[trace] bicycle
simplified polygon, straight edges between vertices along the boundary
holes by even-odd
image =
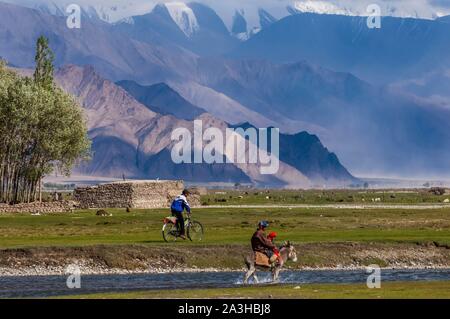
[[[176,223],[178,219],[175,217],[167,217],[163,219],[164,224],[162,230],[162,235],[165,242],[176,241],[180,236],[180,232],[177,227]],[[202,241],[204,232],[203,227],[200,222],[192,220],[190,215],[188,215],[185,220],[185,228],[188,239],[193,242],[196,241]]]

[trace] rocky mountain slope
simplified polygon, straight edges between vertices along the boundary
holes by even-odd
[[[150,86],[143,86],[133,81],[120,81],[116,83],[124,89],[138,101],[152,110],[160,114],[167,115],[169,114],[181,119],[189,120],[193,120],[197,117],[206,112],[206,111],[190,103],[182,97],[165,83],[160,83]]]
[[[279,157],[281,161],[290,165],[302,172],[311,180],[318,184],[329,185],[337,185],[341,184],[345,181],[349,185],[353,183],[357,184],[361,182],[351,175],[345,167],[340,162],[336,155],[332,153],[324,146],[316,135],[312,135],[305,131],[294,134],[280,134],[280,153]],[[231,125],[232,128],[241,128],[245,130],[249,128],[256,128],[247,122],[237,125]]]
[[[216,182],[220,181],[233,182],[250,182],[270,185],[298,187],[306,187],[314,183],[319,174],[324,176],[330,172],[306,170],[307,165],[304,172],[295,167],[295,159],[290,165],[281,161],[279,172],[273,175],[262,175],[258,164],[189,164],[175,165],[171,159],[170,154],[174,141],[171,140],[171,133],[174,129],[183,127],[193,131],[193,122],[179,119],[171,115],[162,115],[154,112],[138,102],[122,88],[98,75],[92,67],[80,67],[69,65],[58,70],[56,74],[57,81],[64,89],[76,96],[86,112],[88,119],[90,135],[93,140],[93,160],[78,169],[83,173],[105,176],[122,176],[146,178],[183,178],[189,181]],[[228,124],[205,113],[196,119],[202,119],[204,128],[215,127],[224,132]],[[305,154],[295,154],[300,158],[306,155],[311,162],[311,167],[318,167],[314,162],[324,160],[316,156],[315,151],[309,152],[305,142]],[[339,183],[348,183],[352,179],[351,175],[335,171],[340,178],[333,181]],[[282,143],[294,148],[301,146],[298,142],[294,144],[283,140],[288,136],[282,135]],[[312,178],[308,178],[304,174],[309,174]]]

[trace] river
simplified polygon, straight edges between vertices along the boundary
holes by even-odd
[[[40,276],[18,277],[0,277],[0,298],[45,297],[95,293],[146,290],[207,288],[230,287],[237,287],[242,285],[243,272],[188,272],[184,273],[150,274],[115,275],[81,275],[81,289],[69,289],[66,284],[67,276]],[[290,271],[286,270],[280,274],[280,283],[285,284],[330,283],[365,283],[368,275],[362,270],[338,270]],[[388,270],[382,269],[381,274],[381,281],[445,281],[450,280],[450,269],[442,270]],[[270,279],[270,273],[259,273],[258,276],[261,283],[268,283]]]

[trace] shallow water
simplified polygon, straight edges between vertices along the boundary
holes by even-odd
[[[201,288],[218,287],[237,287],[242,285],[243,272],[199,272],[194,273],[148,274],[122,275],[81,275],[81,289],[69,289],[66,284],[67,276],[41,276],[19,277],[0,277],[0,298],[32,297],[42,297],[63,295],[145,290]],[[282,271],[280,277],[280,283],[291,284],[322,283],[365,283],[368,275],[363,270],[341,271],[316,270],[318,271]],[[444,270],[381,270],[381,281],[421,281],[450,280],[450,269]],[[257,273],[261,283],[270,282],[270,273]]]

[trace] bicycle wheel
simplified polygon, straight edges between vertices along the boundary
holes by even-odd
[[[202,241],[204,232],[203,231],[203,227],[199,222],[195,221],[194,221],[190,223],[187,229],[187,233],[188,237],[191,241]]]
[[[176,241],[177,237],[177,230],[176,225],[170,224],[164,224],[163,228],[162,229],[162,234],[163,238],[166,242],[175,241]]]

